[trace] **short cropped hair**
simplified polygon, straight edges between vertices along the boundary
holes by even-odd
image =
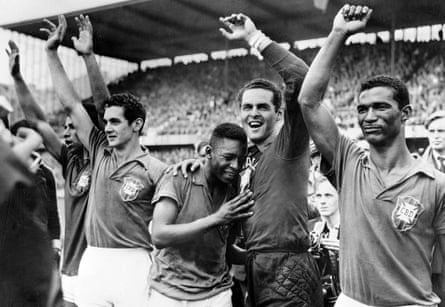
[[[424,124],[426,129],[429,129],[430,124],[434,121],[443,118],[445,118],[445,111],[443,110],[441,110],[439,111],[434,112],[430,115],[429,115]]]
[[[239,126],[235,124],[231,123],[224,123],[217,126],[212,132],[209,143],[213,148],[218,141],[225,138],[238,141],[241,143],[243,151],[247,151],[247,136],[244,130]]]
[[[139,133],[142,133],[142,130],[145,123],[146,117],[146,111],[144,107],[134,95],[127,93],[122,93],[118,94],[114,94],[105,100],[105,108],[115,106],[124,108],[124,115],[125,119],[129,122],[129,124],[133,123],[138,118],[142,119],[143,123],[142,127]]]
[[[242,100],[242,96],[246,90],[251,89],[257,89],[257,88],[271,91],[273,93],[273,97],[272,102],[275,108],[276,113],[280,108],[282,104],[282,92],[278,86],[273,82],[265,79],[257,78],[259,79],[254,79],[245,84],[238,92],[237,97],[238,102],[241,104]]]
[[[400,79],[385,75],[379,75],[370,78],[364,81],[360,86],[359,93],[377,87],[387,87],[393,89],[393,96],[394,100],[398,102],[399,110],[406,106],[410,104],[409,94],[408,90],[404,82],[403,83]]]
[[[11,126],[10,131],[13,135],[16,135],[18,130],[23,127],[32,129],[37,131],[36,125],[32,123],[32,122],[25,119],[23,119],[16,122]]]

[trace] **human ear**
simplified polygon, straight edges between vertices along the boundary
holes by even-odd
[[[138,118],[134,120],[132,124],[133,128],[134,131],[137,132],[141,131],[142,128],[144,123],[143,124],[143,120],[140,118]]]
[[[205,150],[206,155],[205,156],[209,159],[213,158],[212,157],[212,153],[213,149],[211,145],[206,145]]]
[[[402,113],[401,118],[402,122],[406,122],[408,120],[412,113],[412,109],[411,105],[407,105],[403,107],[401,111]]]

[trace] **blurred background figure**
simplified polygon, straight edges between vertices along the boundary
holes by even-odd
[[[54,175],[48,166],[43,161],[40,155],[37,151],[33,151],[30,157],[29,163],[31,170],[35,175],[37,179],[35,183],[39,191],[39,194],[42,198],[42,206],[39,207],[36,213],[37,221],[46,229],[51,241],[57,265],[58,265],[60,258],[60,250],[61,246],[60,239],[60,225],[57,205],[56,186]],[[20,120],[12,125],[11,130],[12,135],[17,136],[18,130],[23,127],[35,130],[30,122],[26,120]]]
[[[39,185],[39,180],[35,172],[35,152],[42,142],[41,136],[33,130],[25,127],[20,127],[17,131],[17,137],[13,137],[2,121],[0,127],[0,165],[3,175],[0,176],[1,193],[0,214],[2,218],[0,225],[0,301],[2,306],[61,306],[62,302],[61,298],[60,283],[52,252],[47,228],[41,223],[40,213],[45,205],[45,199]]]
[[[317,260],[319,266],[323,288],[324,302],[325,306],[334,306],[336,300],[340,291],[338,264],[339,252],[340,217],[338,203],[338,194],[336,190],[326,177],[319,174],[316,178],[315,191],[313,199],[313,203],[318,210],[320,216],[318,220],[314,225],[311,234],[311,238],[312,244],[311,251]]]
[[[425,127],[427,131],[429,145],[426,149],[422,157],[431,164],[438,170],[445,173],[445,111],[436,111],[429,116],[425,122]],[[440,297],[442,301],[439,306],[441,307],[445,306],[445,281],[442,272],[444,272],[444,261],[439,248],[435,248],[433,256],[432,267],[432,279],[434,292]]]

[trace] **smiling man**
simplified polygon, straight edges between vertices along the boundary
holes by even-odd
[[[71,120],[80,141],[89,152],[92,166],[90,190],[85,223],[87,246],[79,266],[78,287],[76,302],[78,306],[148,306],[148,276],[151,263],[149,254],[152,249],[148,229],[152,214],[151,200],[155,190],[155,186],[166,166],[165,164],[149,155],[147,150],[138,141],[145,122],[146,112],[141,103],[131,94],[117,94],[105,99],[104,132],[94,126],[65,72],[57,53],[57,47],[66,29],[66,20],[60,15],[58,26],[48,22],[47,58],[54,87]]]
[[[406,144],[404,128],[411,113],[408,89],[400,79],[387,76],[372,77],[361,84],[358,95],[357,105],[358,121],[364,136],[369,145],[369,153],[341,134],[332,116],[322,105],[322,99],[339,51],[349,36],[364,29],[373,11],[365,6],[345,5],[335,17],[331,33],[312,63],[303,84],[299,99],[305,121],[312,138],[325,159],[333,165],[339,196],[341,232],[340,243],[340,280],[342,292],[336,303],[337,307],[394,306],[437,306],[441,299],[432,290],[431,271],[432,250],[437,236],[442,252],[445,246],[445,176],[426,163],[412,157]]]
[[[238,94],[241,123],[252,145],[249,149],[247,160],[242,176],[241,189],[248,187],[253,193],[252,197],[255,201],[254,215],[242,223],[248,257],[247,269],[249,298],[253,306],[309,306],[316,307],[322,305],[321,285],[315,262],[308,252],[309,244],[307,193],[309,162],[309,137],[297,99],[308,66],[302,60],[273,41],[257,28],[249,18],[242,14],[235,14],[221,19],[230,32],[221,28],[222,33],[228,40],[243,39],[252,47],[257,49],[268,63],[279,73],[286,85],[284,92],[273,82],[262,79],[253,80],[242,87]],[[285,106],[281,107],[284,99]]]

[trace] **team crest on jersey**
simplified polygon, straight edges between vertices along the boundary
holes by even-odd
[[[123,201],[132,201],[136,199],[140,192],[144,187],[140,180],[137,179],[132,177],[125,177],[122,185],[120,189],[119,193]]]
[[[414,198],[410,196],[399,196],[397,199],[397,203],[392,213],[392,222],[394,227],[398,230],[402,232],[407,231],[413,228],[417,222],[419,217],[424,211],[424,207],[419,201]]]
[[[76,185],[76,189],[81,192],[86,190],[89,188],[91,179],[91,172],[88,170],[84,170],[78,180]]]

